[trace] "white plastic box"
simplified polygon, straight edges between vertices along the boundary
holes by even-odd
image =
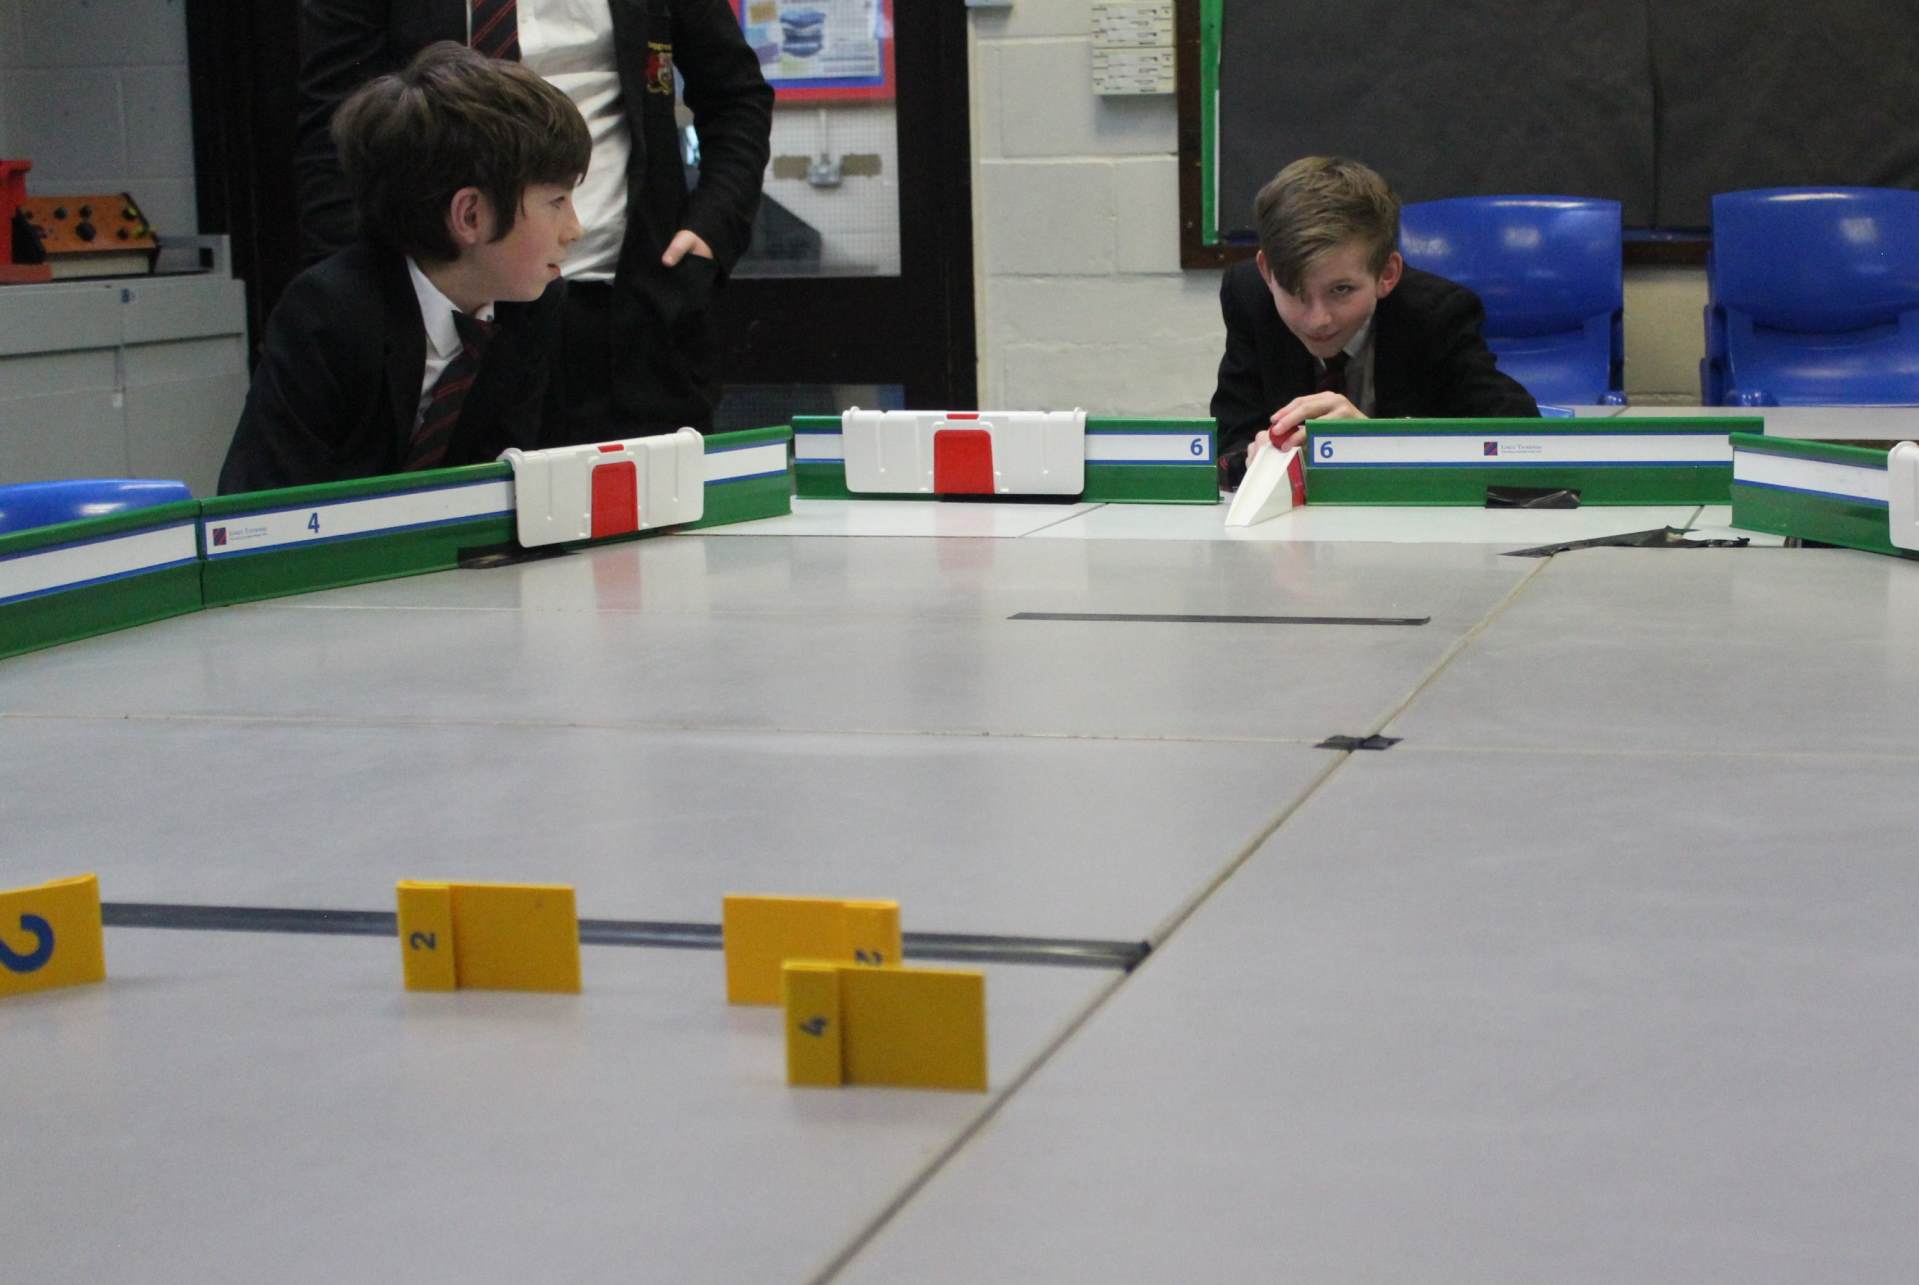
[[[519,544],[526,547],[592,540],[698,520],[703,516],[705,485],[704,443],[700,432],[686,426],[671,434],[531,452],[510,449],[501,456],[514,468],[516,521]]]
[[[842,414],[842,445],[847,490],[857,494],[973,494],[1078,496],[1085,488],[1085,411],[1033,412],[866,411],[855,408]]]

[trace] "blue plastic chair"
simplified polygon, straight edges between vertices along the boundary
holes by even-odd
[[[0,485],[0,534],[122,512],[191,499],[189,488],[180,481],[108,478],[34,482]]]
[[[1500,368],[1527,388],[1537,401],[1569,405],[1624,405],[1622,225],[1618,201],[1550,196],[1490,196],[1455,198],[1408,204],[1402,208],[1401,253],[1408,263],[1473,288],[1486,306],[1483,332]]]
[[[1709,301],[1705,311],[1706,357],[1701,366],[1702,398],[1709,405],[1919,404],[1919,191],[1873,188],[1777,188],[1718,194],[1713,199],[1713,247],[1708,260]]]

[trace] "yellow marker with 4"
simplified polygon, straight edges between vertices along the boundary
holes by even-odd
[[[783,966],[789,1085],[857,1084],[981,1091],[988,1087],[983,973],[973,970],[862,966],[792,959]]]

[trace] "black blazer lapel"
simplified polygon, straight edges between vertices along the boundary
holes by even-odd
[[[1255,306],[1263,338],[1262,368],[1267,372],[1265,392],[1271,410],[1276,410],[1296,398],[1312,391],[1316,381],[1316,368],[1311,354],[1284,324],[1266,291],[1262,280]]]
[[[382,253],[379,273],[383,315],[387,319],[386,382],[391,421],[395,471],[404,463],[418,410],[424,372],[426,340],[418,300],[403,256]]]
[[[457,43],[466,43],[469,37],[469,0],[428,0],[427,8],[431,21],[435,40],[451,40]]]
[[[1415,355],[1410,349],[1406,314],[1396,290],[1378,303],[1374,315],[1373,392],[1376,418],[1399,418],[1413,414],[1408,408],[1414,401],[1412,361]]]

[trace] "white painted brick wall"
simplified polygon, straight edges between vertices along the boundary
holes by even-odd
[[[0,151],[0,155],[33,161],[27,187],[34,196],[129,191],[163,235],[197,233],[184,0],[0,0]]]
[[[1218,273],[1179,270],[1175,103],[1173,97],[1103,98],[1092,92],[1091,0],[1018,0],[1009,10],[977,10],[972,25],[976,274],[981,403],[1006,407],[1071,408],[1112,415],[1205,416],[1224,336],[1217,305]]]

